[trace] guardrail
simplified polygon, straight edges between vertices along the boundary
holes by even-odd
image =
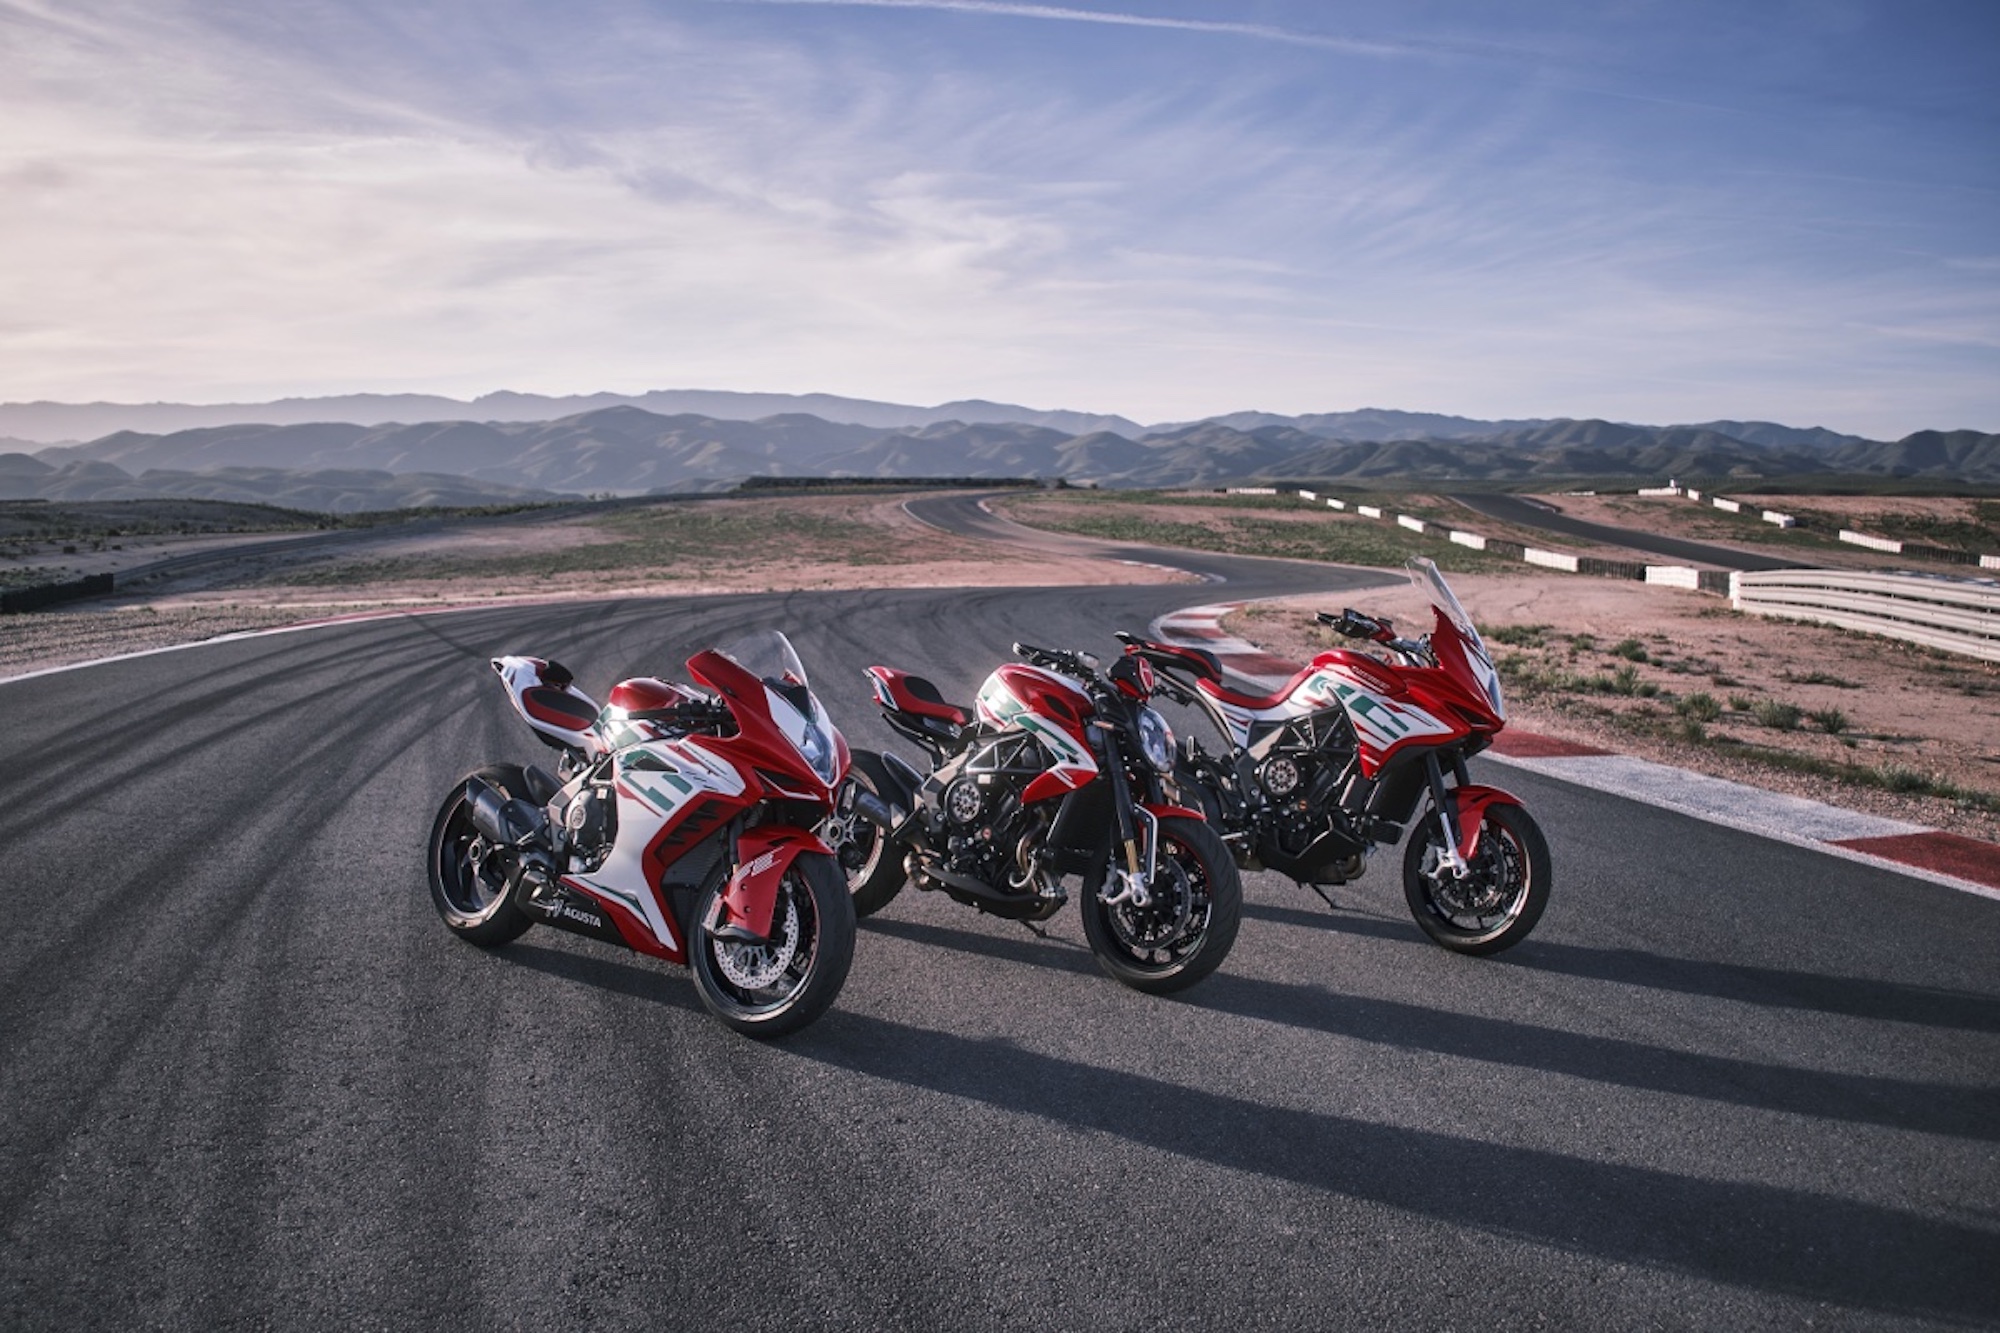
[[[1909,573],[1822,570],[1736,571],[1730,578],[1731,605],[1743,612],[1809,620],[1896,638],[1947,651],[2000,662],[2000,581]]]

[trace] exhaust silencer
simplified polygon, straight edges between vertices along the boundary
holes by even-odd
[[[476,776],[466,780],[464,794],[473,826],[484,836],[494,842],[519,847],[533,840],[542,840],[547,831],[547,817],[543,810],[527,801],[516,798],[510,799]]]

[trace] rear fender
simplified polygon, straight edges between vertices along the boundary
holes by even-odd
[[[1524,807],[1524,803],[1511,793],[1496,787],[1480,785],[1463,785],[1453,789],[1452,794],[1459,837],[1458,855],[1468,861],[1476,852],[1486,809],[1494,804]]]
[[[737,868],[718,899],[712,918],[702,924],[712,933],[749,942],[769,939],[777,894],[784,874],[800,854],[834,855],[826,843],[813,833],[790,825],[761,825],[743,833],[737,840]]]

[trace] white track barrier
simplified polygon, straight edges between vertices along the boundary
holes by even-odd
[[[1740,571],[1731,575],[1731,605],[1743,612],[1816,621],[1896,638],[1947,651],[2000,662],[2000,581],[1921,574],[1828,570]]]

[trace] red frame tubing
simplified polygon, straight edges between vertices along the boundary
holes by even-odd
[[[1486,809],[1495,803],[1525,808],[1524,802],[1505,790],[1491,786],[1472,784],[1453,788],[1453,794],[1459,838],[1458,855],[1468,862],[1476,851]]]
[[[761,939],[769,938],[778,890],[785,872],[801,853],[833,854],[830,848],[813,832],[789,826],[772,824],[758,826],[743,833],[737,841],[737,868],[721,896],[722,913],[717,925],[739,925]]]

